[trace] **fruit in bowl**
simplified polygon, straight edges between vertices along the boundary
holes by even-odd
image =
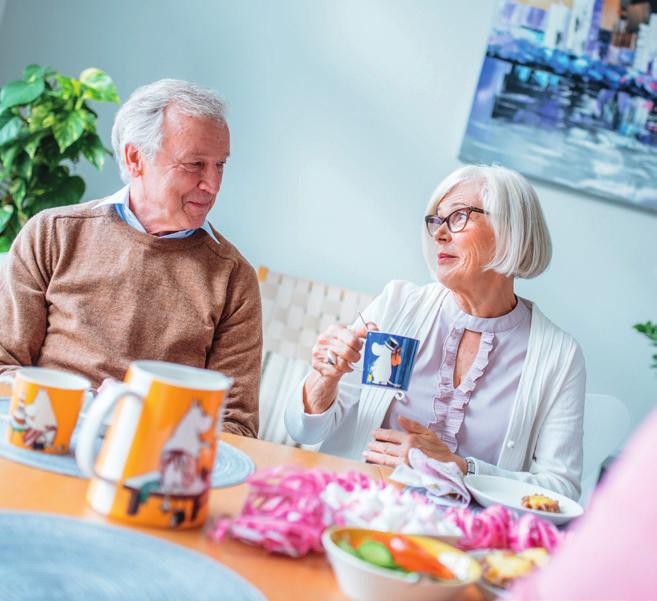
[[[324,534],[322,540],[340,587],[344,594],[356,601],[438,601],[451,598],[458,590],[471,583],[478,581],[481,575],[481,568],[475,560],[465,553],[440,540],[422,536],[389,533],[358,528],[329,528]]]

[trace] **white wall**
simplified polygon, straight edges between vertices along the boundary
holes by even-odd
[[[355,288],[377,291],[392,277],[424,282],[428,279],[419,248],[419,232],[425,203],[436,183],[459,164],[456,158],[478,76],[493,10],[493,0],[358,0],[280,0],[252,0],[241,2],[154,0],[101,2],[10,0],[0,30],[0,82],[17,77],[25,63],[48,63],[72,75],[93,64],[112,74],[124,99],[136,86],[165,76],[187,78],[220,90],[229,103],[233,151],[213,220],[254,264]],[[546,314],[578,338],[586,354],[590,391],[616,394],[629,404],[635,422],[656,404],[657,370],[650,371],[650,347],[630,326],[637,321],[657,318],[657,216],[536,182],[553,237],[556,255],[548,272],[536,280],[518,283],[520,293],[536,300]],[[111,192],[120,182],[111,163],[101,175],[82,167],[89,184],[87,199]],[[113,108],[101,106],[101,132],[108,143]]]

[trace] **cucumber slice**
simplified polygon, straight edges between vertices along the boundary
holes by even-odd
[[[394,561],[391,553],[387,547],[382,543],[370,540],[365,540],[357,548],[358,555],[365,561],[377,566],[387,568],[397,568],[397,565]]]
[[[356,557],[360,558],[359,554],[354,547],[350,544],[346,538],[340,538],[336,543],[339,548],[348,553]]]

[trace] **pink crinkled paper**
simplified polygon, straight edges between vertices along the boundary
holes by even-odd
[[[428,501],[427,497],[410,491],[403,492],[391,485],[372,480],[356,470],[338,474],[317,469],[301,469],[285,465],[255,472],[247,481],[250,489],[240,515],[235,518],[219,518],[208,535],[217,542],[228,535],[244,542],[260,546],[271,552],[300,557],[312,551],[322,552],[321,535],[328,526],[347,524],[411,533],[440,534],[462,534],[457,545],[466,550],[488,548],[522,550],[532,547],[544,547],[550,552],[558,545],[563,535],[554,525],[528,513],[517,519],[504,506],[494,505],[480,512],[474,512],[466,508],[449,508],[445,511]]]
[[[383,486],[358,472],[350,471],[339,475],[317,469],[303,469],[281,466],[256,472],[247,480],[250,490],[240,515],[235,519],[221,518],[216,522],[209,536],[214,540],[220,540],[227,534],[242,541],[260,546],[269,551],[299,557],[311,551],[322,552],[321,535],[325,528],[341,521],[320,497],[327,485],[334,482],[349,493],[355,488],[366,489]]]
[[[550,553],[558,546],[564,535],[551,523],[535,515],[525,514],[519,518],[515,518],[508,509],[500,505],[493,505],[480,512],[474,512],[467,508],[450,508],[445,511],[444,518],[462,529],[463,535],[457,545],[464,550],[481,549],[511,549],[516,552],[535,547],[543,547]]]

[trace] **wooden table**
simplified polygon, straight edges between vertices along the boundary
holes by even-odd
[[[144,528],[134,528],[143,532],[183,545],[210,556],[237,572],[253,584],[271,601],[306,601],[312,599],[327,601],[346,601],[340,592],[330,567],[323,555],[312,554],[301,559],[296,559],[270,554],[261,549],[227,538],[219,544],[209,541],[202,529],[179,531]],[[7,510],[23,510],[48,512],[70,516],[93,522],[126,525],[97,515],[85,502],[87,481],[40,470],[0,458],[0,508]],[[358,470],[375,479],[383,479],[386,473],[376,466],[224,433],[221,437],[224,441],[245,452],[252,458],[258,469],[282,464],[308,468],[315,467],[333,471]],[[238,515],[247,492],[247,485],[242,485],[213,490],[210,495],[208,524],[220,515]],[[476,588],[472,585],[460,599],[476,601],[481,598]]]

